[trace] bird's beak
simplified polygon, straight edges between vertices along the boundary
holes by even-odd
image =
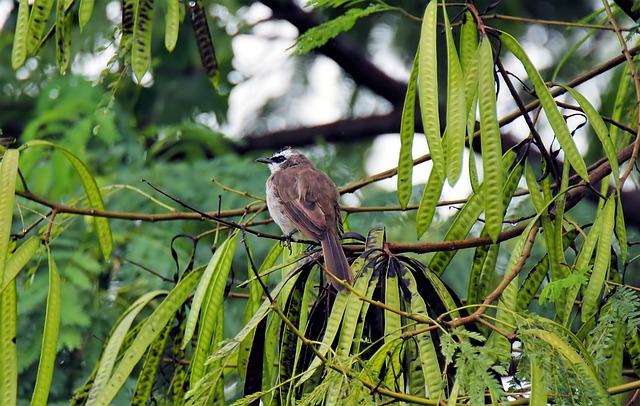
[[[273,162],[271,159],[272,158],[260,158],[256,159],[256,162],[267,164],[269,164]]]

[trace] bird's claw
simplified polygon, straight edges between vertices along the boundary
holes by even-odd
[[[284,239],[283,243],[288,249],[291,255],[292,253],[292,237],[297,231],[298,230],[293,230],[293,231],[289,233],[284,235],[285,241]]]

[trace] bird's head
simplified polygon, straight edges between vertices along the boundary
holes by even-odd
[[[275,152],[270,158],[260,158],[255,161],[267,164],[272,173],[285,168],[305,164],[311,164],[309,160],[301,153],[290,147],[285,147]]]

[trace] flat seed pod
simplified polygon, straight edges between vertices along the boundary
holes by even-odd
[[[138,80],[141,81],[143,77],[149,69],[151,60],[151,40],[152,26],[153,0],[140,0],[138,5],[135,23],[135,28],[133,33],[132,56],[132,69]]]
[[[189,7],[192,24],[202,64],[208,76],[217,90],[220,74],[218,64],[208,24],[201,0],[194,0],[189,2]]]

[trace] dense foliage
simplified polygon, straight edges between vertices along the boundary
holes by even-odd
[[[20,0],[12,14],[15,27],[2,51],[14,70],[0,70],[7,79],[3,94],[0,199],[0,404],[163,404],[307,405],[412,403],[417,404],[630,404],[640,390],[640,300],[638,296],[638,172],[640,79],[636,70],[636,27],[629,27],[627,16],[638,17],[625,1],[590,13],[582,3],[568,11],[564,2],[555,10],[567,20],[579,11],[588,16],[564,22],[522,17],[531,10],[508,9],[509,5],[448,4],[434,0],[410,7],[390,2],[315,1],[312,15],[291,2],[264,0],[272,19],[285,18],[299,30],[290,57],[302,66],[288,89],[303,88],[314,55],[325,54],[343,68],[353,82],[344,117],[326,125],[281,129],[281,122],[296,123],[297,117],[277,118],[294,105],[295,91],[263,103],[254,114],[275,119],[251,123],[241,139],[228,136],[224,128],[233,91],[239,88],[230,38],[251,32],[249,5],[231,1],[210,7],[202,1],[122,0],[100,10],[92,0]],[[283,144],[316,145],[306,151],[341,187],[347,237],[343,243],[357,280],[339,293],[327,284],[320,248],[300,242],[288,246],[267,217],[262,196],[267,172],[255,163],[255,151]],[[394,45],[409,70],[407,83],[386,75],[364,56],[369,37],[390,24],[398,24]],[[386,133],[399,132],[397,167],[368,177],[362,167],[372,152],[367,142],[336,147],[323,141],[349,142]],[[527,27],[543,23],[563,33],[564,52],[545,70],[540,68]],[[81,75],[80,50],[96,51],[116,47],[106,69],[92,83]],[[426,138],[429,153],[413,160],[415,137]],[[448,186],[470,191],[457,201],[443,200]],[[598,43],[615,44],[614,54],[588,54]],[[388,193],[375,184],[395,176],[398,188]],[[357,113],[366,103],[376,104],[365,118]],[[428,175],[426,185],[413,185],[417,174]],[[604,74],[608,89],[594,94]],[[120,19],[113,30],[113,6]],[[210,24],[212,10],[220,26]]]

